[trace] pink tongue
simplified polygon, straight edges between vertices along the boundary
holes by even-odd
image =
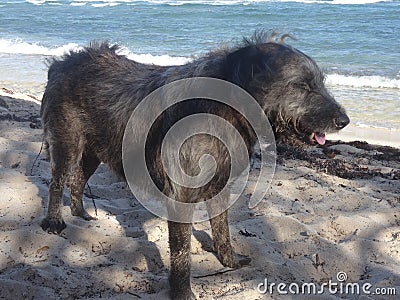
[[[314,139],[316,140],[318,144],[323,145],[324,145],[326,141],[325,134],[321,133],[315,133],[314,135]]]

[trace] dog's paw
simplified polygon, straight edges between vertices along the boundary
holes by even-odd
[[[82,218],[87,221],[96,220],[97,220],[97,218],[92,216],[84,209],[76,209],[71,206],[71,213],[73,216],[77,216]]]
[[[171,299],[174,300],[195,300],[197,299],[193,292],[189,289],[188,291],[182,292],[175,292],[171,291]]]
[[[234,252],[233,251],[232,255],[228,255],[223,257],[219,257],[220,262],[226,267],[230,267],[231,268],[236,269],[249,265],[251,261],[251,258],[243,255],[238,254]]]
[[[244,266],[248,266],[251,262],[251,258],[247,256],[235,253],[234,256],[234,260],[237,268],[244,267]]]
[[[43,219],[40,225],[43,230],[49,233],[60,234],[66,227],[66,225],[63,219],[51,219],[47,217]]]

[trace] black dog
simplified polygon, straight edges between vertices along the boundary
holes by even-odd
[[[183,78],[202,77],[218,78],[238,85],[254,97],[265,112],[276,134],[290,132],[312,144],[325,142],[325,133],[343,129],[350,121],[344,110],[327,91],[324,85],[324,75],[313,60],[301,52],[275,39],[276,35],[257,32],[252,38],[244,40],[239,46],[215,51],[184,65],[167,67],[141,64],[116,53],[119,47],[106,44],[93,44],[81,51],[68,54],[61,59],[52,61],[48,73],[48,82],[43,98],[41,112],[45,138],[48,144],[51,163],[52,181],[49,191],[48,213],[41,225],[44,230],[59,233],[66,227],[61,214],[62,196],[68,176],[71,199],[71,213],[88,220],[94,219],[84,210],[82,199],[85,184],[101,162],[107,163],[117,174],[124,178],[122,159],[122,141],[127,122],[137,105],[150,93],[163,85]],[[243,136],[250,156],[256,141],[254,133],[246,120],[236,111],[220,103],[198,99],[194,99],[172,109],[168,115],[173,115],[175,119],[160,117],[152,127],[146,147],[147,167],[158,188],[167,195],[175,194],[180,202],[194,202],[211,197],[221,189],[229,176],[230,161],[226,159],[227,151],[223,144],[206,135],[196,137],[195,147],[187,147],[185,157],[188,163],[185,171],[196,173],[196,167],[199,157],[205,153],[212,153],[217,165],[216,175],[205,188],[189,189],[174,185],[167,176],[160,159],[160,146],[167,129],[180,118],[199,112],[218,115],[229,121]],[[169,221],[169,240],[171,256],[170,286],[172,299],[194,299],[190,284],[190,252],[191,224]],[[248,263],[249,259],[238,259],[233,250],[230,241],[227,215],[226,211],[210,220],[216,254],[223,265],[235,268]]]

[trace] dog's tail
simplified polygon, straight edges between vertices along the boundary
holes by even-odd
[[[48,154],[49,143],[45,140],[45,137],[43,137],[41,147],[38,154],[37,155],[34,160],[32,164],[32,165],[30,172],[31,177],[33,174],[33,169],[38,159],[42,152],[43,151]]]

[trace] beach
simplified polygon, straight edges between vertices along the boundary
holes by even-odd
[[[192,288],[199,299],[280,299],[280,294],[272,287],[272,294],[265,287],[271,284],[286,283],[286,292],[291,295],[288,286],[300,286],[305,283],[315,284],[318,299],[360,298],[365,299],[391,299],[388,295],[379,297],[378,292],[400,294],[400,151],[399,147],[377,146],[363,142],[363,137],[350,134],[345,137],[356,142],[327,141],[326,148],[316,147],[303,150],[278,146],[279,153],[276,170],[271,186],[261,203],[252,210],[246,204],[254,182],[249,181],[248,188],[230,211],[230,228],[233,246],[237,252],[251,258],[250,265],[237,270],[222,267],[212,251],[211,232],[209,222],[194,224],[192,240]],[[90,180],[84,196],[84,206],[99,220],[89,222],[70,215],[69,196],[65,190],[63,213],[67,226],[61,235],[47,234],[39,226],[47,205],[48,189],[51,178],[48,161],[44,152],[40,154],[42,133],[39,116],[40,99],[33,95],[16,93],[4,87],[0,92],[0,299],[166,299],[168,294],[169,255],[167,222],[146,211],[132,195],[126,183],[119,181],[105,165],[101,165]],[[335,284],[354,284],[367,290],[345,292],[344,288],[333,293],[326,288],[323,294],[318,294],[319,288],[330,281]],[[295,296],[300,299],[310,299],[310,295]]]
[[[1,25],[0,30],[0,299],[168,299],[169,250],[167,222],[148,212],[131,193],[128,185],[117,178],[106,165],[101,164],[86,186],[83,201],[89,213],[98,219],[89,222],[71,215],[69,192],[65,190],[62,211],[67,228],[59,235],[45,233],[39,225],[46,212],[51,175],[47,152],[42,148],[43,134],[40,117],[41,99],[45,88],[49,61],[71,51],[80,51],[92,41],[105,41],[120,45],[119,53],[142,63],[162,65],[182,65],[218,48],[235,47],[258,29],[293,35],[286,42],[315,60],[323,71],[328,90],[346,110],[352,122],[338,134],[329,134],[325,145],[305,149],[283,144],[278,145],[277,165],[271,185],[262,201],[251,210],[247,204],[254,188],[261,163],[257,157],[245,191],[229,212],[232,243],[236,251],[251,258],[251,265],[235,270],[223,267],[212,250],[210,222],[194,223],[192,241],[192,288],[198,299],[397,299],[400,292],[400,103],[399,0],[327,1],[323,0],[11,0],[0,2]]]

